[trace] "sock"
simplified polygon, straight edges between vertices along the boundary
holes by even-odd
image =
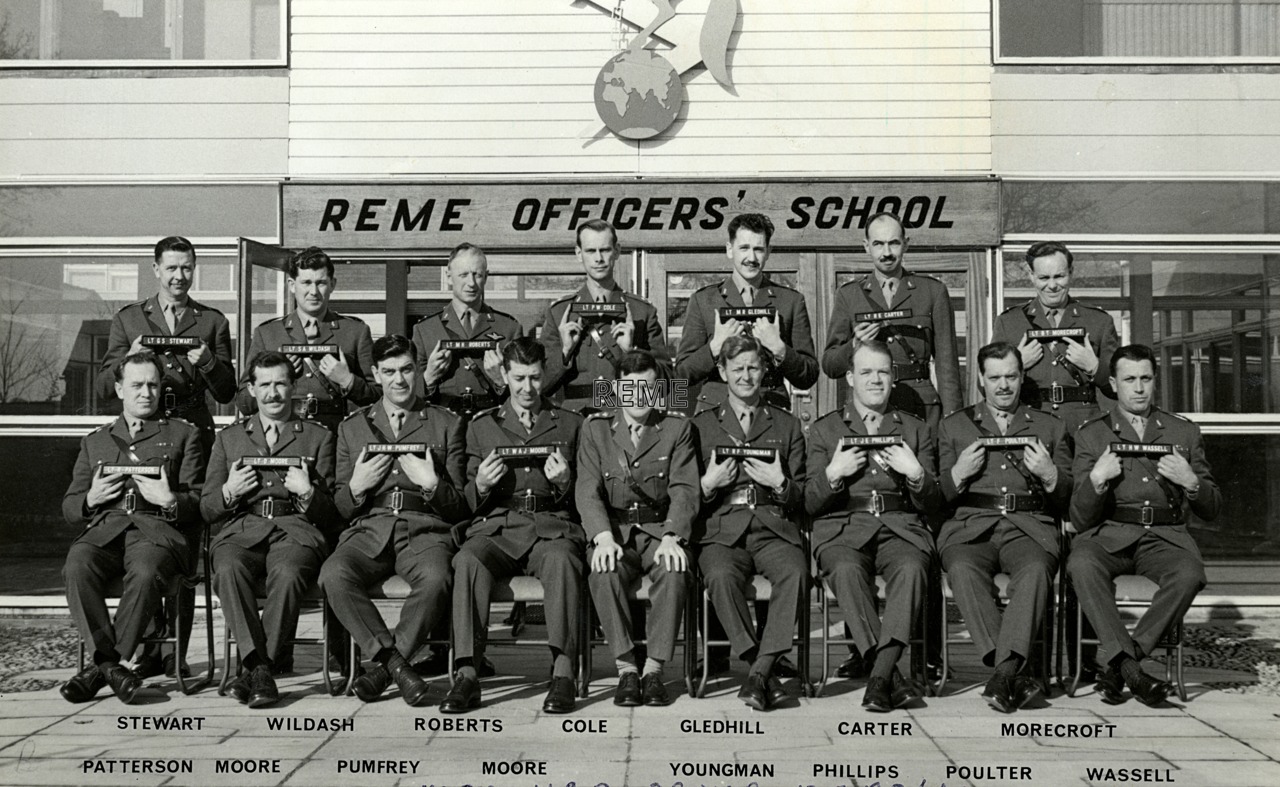
[[[553,651],[554,656],[553,669],[553,677],[573,679],[574,673],[572,661],[567,654],[557,651]]]
[[[645,676],[653,674],[661,676],[663,672],[664,662],[651,657],[647,657],[644,664],[643,673]]]
[[[1023,660],[1020,656],[1015,655],[1011,655],[995,666],[995,674],[1007,677],[1012,677],[1017,674],[1022,664]]]
[[[468,678],[474,680],[478,680],[478,674],[472,658],[461,658],[455,660],[455,671],[459,677]]]
[[[870,675],[872,677],[889,678],[895,665],[901,657],[904,647],[901,643],[892,642],[878,650]]]
[[[634,673],[638,671],[635,664],[633,651],[628,651],[627,653],[615,658],[615,666],[620,676],[629,672]]]
[[[99,651],[95,651],[93,655],[93,660],[95,665],[99,665],[119,663],[120,657],[118,653],[113,651],[106,653]]]
[[[242,669],[245,671],[252,671],[260,665],[266,665],[265,660],[255,650],[242,658]]]
[[[749,674],[754,675],[760,675],[766,678],[770,676],[774,665],[780,654],[765,654],[757,657],[750,666]]]
[[[1122,654],[1113,663],[1125,682],[1131,685],[1134,680],[1141,676],[1142,672],[1140,664],[1137,660],[1127,654]]]

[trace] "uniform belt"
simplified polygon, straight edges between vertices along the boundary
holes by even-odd
[[[911,511],[915,510],[908,499],[897,493],[882,494],[874,491],[871,496],[850,496],[848,507],[853,512],[878,514],[888,511]]]
[[[538,495],[529,490],[522,494],[513,495],[498,502],[498,505],[503,506],[511,510],[527,513],[534,513],[538,511],[559,510],[563,508],[563,504],[557,504],[555,496],[547,495]]]
[[[776,502],[773,501],[771,492],[754,484],[749,486],[735,489],[728,494],[722,504],[733,506],[747,506],[753,508],[760,506],[776,506]]]
[[[1037,390],[1041,401],[1055,404],[1069,402],[1096,402],[1095,388],[1091,385],[1075,386],[1065,386],[1054,383],[1049,386],[1039,386]]]
[[[470,415],[482,410],[497,406],[500,402],[498,397],[492,394],[467,391],[459,394],[452,394],[441,391],[438,395],[440,405],[461,416]]]
[[[385,508],[390,509],[397,515],[402,511],[410,511],[422,513],[430,513],[429,502],[418,492],[407,490],[394,489],[394,490],[377,495],[372,500],[372,506],[376,508]]]
[[[1186,523],[1181,509],[1163,508],[1156,508],[1148,506],[1118,508],[1107,518],[1112,521],[1144,525],[1180,525]]]
[[[299,511],[292,499],[287,498],[267,497],[249,506],[248,512],[268,519],[291,515]]]
[[[897,363],[893,364],[894,381],[906,381],[924,379],[930,378],[930,370],[929,363],[924,362],[922,363],[905,363],[901,364]]]
[[[293,397],[292,402],[293,413],[301,418],[319,415],[344,415],[346,411],[346,401],[336,399],[323,399],[312,396],[306,397]]]
[[[958,500],[958,506],[997,510],[1003,513],[1022,512],[1028,513],[1043,512],[1045,508],[1045,498],[1040,495],[998,494],[967,493],[960,496]]]
[[[123,495],[116,504],[109,506],[107,510],[114,510],[129,514],[139,513],[150,514],[158,514],[162,512],[161,508],[148,501],[133,489],[127,489]]]
[[[666,508],[658,508],[638,503],[633,503],[625,509],[609,509],[609,516],[611,523],[637,525],[665,521],[667,512]]]
[[[563,391],[565,398],[570,399],[581,399],[579,398],[592,399],[594,396],[594,383],[586,383],[584,384],[570,384],[563,387]]]

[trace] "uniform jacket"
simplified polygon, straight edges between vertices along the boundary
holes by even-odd
[[[694,543],[732,545],[748,530],[753,521],[758,521],[780,537],[797,546],[802,546],[800,522],[803,514],[805,479],[805,443],[799,420],[785,411],[762,403],[758,407],[748,436],[743,434],[740,422],[729,403],[700,411],[693,420],[699,443],[700,471],[705,472],[715,447],[738,445],[756,448],[775,448],[780,452],[783,471],[787,480],[780,496],[755,484],[741,465],[734,483],[718,490],[702,507],[703,526],[694,530]],[[728,505],[727,500],[732,491],[756,485],[759,503],[754,510],[746,506]]]
[[[960,506],[942,528],[937,542],[940,550],[951,544],[968,543],[982,536],[1002,519],[1008,519],[1040,544],[1049,554],[1057,555],[1059,551],[1059,531],[1054,517],[1066,515],[1072,490],[1071,457],[1064,424],[1055,416],[1021,405],[1014,412],[1006,437],[1033,435],[1045,445],[1058,471],[1058,480],[1053,490],[1046,495],[1046,513],[1014,512],[1005,515],[995,510]],[[958,489],[953,482],[951,471],[963,451],[979,437],[1000,437],[999,430],[984,401],[947,416],[941,423],[939,438],[940,469],[939,480],[947,502],[954,505],[962,493],[1028,495],[1038,492],[1022,473],[1031,474],[1022,463],[1023,448],[988,449],[985,465],[979,475],[969,481],[966,487]]]
[[[882,467],[871,457],[858,473],[845,479],[845,485],[839,492],[832,489],[825,470],[844,436],[867,435],[866,427],[851,398],[842,409],[829,413],[814,424],[809,436],[807,466],[811,469],[805,485],[805,508],[811,518],[815,555],[820,554],[824,547],[837,541],[852,548],[861,548],[874,537],[882,525],[925,552],[933,552],[933,539],[921,516],[939,511],[944,503],[940,486],[931,469],[936,466],[936,450],[933,436],[926,422],[907,413],[891,409],[882,416],[878,435],[900,435],[905,445],[912,450],[925,470],[924,482],[919,492],[909,490],[905,479],[895,471]],[[887,511],[878,516],[864,511],[849,511],[850,496],[867,497],[873,492],[907,495],[917,512]]]
[[[322,555],[327,551],[324,532],[340,530],[340,521],[332,498],[335,467],[335,437],[328,429],[314,422],[293,419],[281,430],[275,446],[268,449],[260,418],[253,416],[239,420],[219,432],[214,443],[201,499],[201,511],[206,523],[223,525],[214,536],[213,547],[226,541],[248,549],[265,540],[275,528],[281,529],[293,543],[310,548]],[[305,511],[269,519],[247,510],[267,498],[289,500],[291,496],[284,484],[287,468],[258,468],[259,486],[229,508],[225,505],[222,489],[236,460],[251,456],[304,457],[314,491]]]
[[[82,438],[70,485],[63,499],[62,508],[65,520],[74,527],[87,527],[78,539],[97,546],[105,546],[132,524],[152,543],[172,550],[185,564],[189,539],[197,537],[201,523],[199,504],[205,469],[197,428],[184,420],[160,418],[145,421],[138,434],[131,438],[126,420],[121,416]],[[120,497],[97,509],[88,509],[86,503],[94,471],[102,464],[147,464],[164,466],[171,486],[177,498],[177,513],[170,521],[161,514],[141,513],[127,514],[109,507],[123,503]],[[137,489],[130,478],[125,483],[125,489]],[[145,502],[140,492],[135,491],[139,504]]]
[[[342,534],[340,543],[350,542],[368,556],[377,557],[392,537],[398,520],[406,521],[410,548],[418,554],[438,544],[442,535],[452,538],[469,513],[462,491],[465,469],[465,453],[462,421],[449,410],[419,401],[407,415],[398,438],[394,438],[382,399],[348,416],[340,425],[337,438],[336,465],[337,479],[335,501],[339,515],[351,524]],[[373,505],[377,496],[398,490],[420,492],[405,475],[396,459],[378,487],[368,492],[362,501],[356,501],[349,488],[356,461],[367,444],[384,442],[407,443],[425,443],[440,481],[428,504],[429,513],[403,510],[397,516],[390,508]]]
[[[1065,402],[1055,406],[1051,399],[1050,389],[1053,384],[1074,387],[1091,383],[1107,397],[1112,396],[1109,383],[1109,365],[1112,356],[1120,344],[1112,317],[1102,310],[1087,306],[1074,299],[1068,299],[1060,318],[1059,328],[1086,328],[1086,337],[1099,360],[1098,368],[1091,378],[1066,360],[1064,342],[1043,342],[1044,356],[1033,366],[1026,370],[1021,391],[1022,402],[1066,416],[1067,412],[1079,419],[1076,426],[1099,412],[1097,404],[1088,402]],[[1037,298],[1032,298],[1027,303],[1007,309],[996,318],[992,341],[1004,341],[1016,346],[1023,340],[1027,331],[1034,329],[1049,329],[1053,327]]]
[[[1087,422],[1076,434],[1075,474],[1076,482],[1071,504],[1071,520],[1078,533],[1076,540],[1095,540],[1111,552],[1122,550],[1148,532],[1199,555],[1199,551],[1186,525],[1144,525],[1111,521],[1109,517],[1118,507],[1182,508],[1205,520],[1215,520],[1221,507],[1221,492],[1212,475],[1205,456],[1200,428],[1184,418],[1156,408],[1148,420],[1141,441],[1129,421],[1111,410]],[[1190,500],[1181,487],[1157,474],[1157,458],[1121,454],[1122,475],[1111,481],[1103,494],[1096,492],[1089,476],[1098,458],[1112,442],[1171,444],[1186,458],[1201,483],[1196,499]]]
[[[319,372],[318,363],[310,364],[304,361],[302,373],[296,382],[294,392],[296,399],[311,396],[322,401],[343,399],[357,406],[371,404],[381,396],[381,390],[372,380],[372,341],[369,326],[358,318],[339,314],[330,310],[317,322],[318,336],[313,340],[308,340],[297,312],[267,321],[255,329],[247,358],[251,360],[261,352],[278,351],[281,346],[289,344],[337,344],[345,356],[353,377],[351,389],[344,394],[338,386]],[[257,404],[248,388],[250,381],[247,371],[241,380],[236,405],[242,414],[257,413]]]
[[[498,407],[483,411],[474,417],[467,430],[466,497],[474,515],[465,535],[491,537],[512,557],[522,557],[537,539],[567,538],[582,543],[584,530],[572,517],[574,488],[573,478],[562,493],[548,480],[543,471],[546,459],[542,457],[519,461],[507,460],[507,471],[496,486],[482,496],[477,489],[476,480],[478,466],[496,447],[524,445],[557,445],[571,468],[577,456],[579,433],[583,419],[579,414],[556,407],[544,398],[532,432],[526,433],[509,401]],[[510,497],[531,490],[534,495],[555,497],[554,507],[529,514],[509,507]]]
[[[558,327],[573,302],[592,302],[593,298],[585,283],[577,292],[553,302],[544,315],[539,339],[547,349],[546,377],[543,391],[554,403],[577,412],[593,403],[590,387],[596,380],[613,380],[617,378],[617,366],[624,352],[617,344],[611,332],[609,323],[597,323],[599,339],[590,330],[593,324],[589,322],[576,352],[566,361]],[[633,349],[644,349],[653,353],[658,362],[660,379],[670,375],[671,358],[663,327],[658,321],[656,309],[644,299],[624,291],[616,285],[607,297],[606,302],[625,304],[628,311],[627,320],[633,324]]]
[[[425,367],[426,360],[441,340],[470,340],[495,339],[500,342],[499,349],[511,341],[524,335],[520,322],[513,316],[493,309],[486,303],[481,305],[471,331],[467,331],[462,325],[450,301],[441,311],[418,322],[413,329],[413,341],[416,347],[420,366]],[[500,394],[499,398],[505,397],[505,389],[498,391],[483,370],[483,353],[467,353],[453,352],[450,366],[444,378],[435,389],[425,392],[429,401],[439,405],[442,396],[458,396],[464,394],[469,387],[474,395]]]
[[[810,389],[818,381],[819,369],[808,312],[802,295],[797,291],[773,282],[766,274],[756,292],[752,307],[775,307],[781,321],[780,334],[788,349],[779,365],[767,373],[762,385],[765,399],[769,404],[789,410],[791,406],[784,382],[800,390]],[[719,284],[708,285],[694,292],[689,300],[683,332],[676,360],[675,377],[688,380],[691,386],[702,383],[696,405],[704,409],[727,401],[727,387],[720,378],[709,345],[716,326],[718,308],[745,306],[731,275]]]
[[[163,383],[166,390],[171,390],[179,401],[195,398],[202,403],[185,413],[200,428],[212,429],[212,418],[203,404],[203,394],[208,390],[218,402],[229,403],[237,391],[228,321],[220,311],[189,299],[181,319],[171,335],[156,295],[148,299],[125,306],[113,318],[110,329],[107,352],[97,377],[98,394],[106,400],[115,398],[114,371],[127,355],[132,342],[140,335],[182,336],[197,337],[206,343],[214,357],[214,365],[207,371],[201,371],[188,362],[185,348],[176,348],[160,353],[165,375]]]
[[[582,426],[577,457],[576,502],[588,540],[610,528],[610,512],[618,520],[630,505],[652,506],[654,502],[668,506],[665,521],[638,525],[641,530],[659,539],[669,532],[686,541],[692,536],[692,524],[700,505],[698,455],[691,422],[682,416],[653,411],[638,446],[633,446],[627,421],[620,409],[591,415]],[[619,543],[625,543],[633,527],[621,520],[613,530]],[[632,482],[644,492],[644,497],[633,490]]]
[[[964,405],[955,338],[956,328],[946,286],[939,280],[904,270],[892,304],[887,304],[875,274],[867,274],[840,287],[837,292],[822,360],[823,372],[837,380],[848,371],[852,363],[855,317],[858,313],[910,309],[912,316],[887,321],[877,338],[888,344],[895,364],[927,364],[933,359],[937,389],[929,378],[898,381],[895,385],[897,399],[929,405],[940,403],[944,412],[952,412]]]

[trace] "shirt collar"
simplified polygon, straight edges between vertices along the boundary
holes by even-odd
[[[855,409],[860,419],[865,422],[868,413],[875,412],[879,415],[882,420],[885,417],[887,409],[887,401],[885,407],[885,411],[878,411],[863,405],[854,398],[850,397]]]
[[[295,310],[295,315],[299,322],[299,324],[305,327],[309,321],[314,321],[318,325],[323,319],[323,315],[314,317],[305,313],[300,308]]]
[[[410,412],[410,408],[402,408],[396,405],[384,396],[382,400],[384,410],[389,419],[395,414],[398,413],[406,414]]]
[[[162,297],[157,294],[157,303],[162,312],[171,305],[177,309],[186,309],[190,304],[190,299],[189,295],[180,300],[172,301],[173,302],[167,301]]]
[[[877,269],[873,269],[873,273],[878,285],[883,289],[884,284],[890,280],[894,280],[896,285],[901,285],[903,274],[901,267],[897,276],[887,276],[883,274]]]
[[[593,302],[608,301],[610,295],[616,287],[616,283],[612,286],[607,287],[597,282],[593,279],[587,278],[585,282],[585,287],[588,295]]]
[[[996,407],[990,401],[983,401],[990,415],[996,420],[1000,420],[1002,416],[1011,419],[1016,412],[1016,408],[1012,411],[1003,411]]]
[[[483,305],[483,298],[477,306],[471,306],[463,303],[456,298],[452,298],[451,303],[455,315],[460,322],[468,309],[473,312],[478,319]]]
[[[269,425],[273,425],[276,427],[277,433],[283,433],[284,426],[287,421],[281,421],[271,418],[261,411],[259,412],[260,423],[265,433]]]
[[[750,286],[756,291],[760,290],[764,284],[764,274],[757,278],[755,284],[750,284],[743,279],[735,269],[731,276],[735,290],[741,293],[746,287]]]
[[[743,414],[749,412],[753,417],[759,410],[760,405],[758,401],[754,407],[733,397],[728,397],[728,403],[740,421]]]

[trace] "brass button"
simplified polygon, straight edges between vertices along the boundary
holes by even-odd
[[[1060,405],[1056,403],[1053,403],[1052,405],[1052,409],[1056,410],[1059,409]]]
[[[267,487],[271,487],[273,486],[273,482],[271,481],[267,481],[265,485]]]
[[[1002,492],[1006,492],[1008,491],[1007,487],[1003,486],[1002,485],[1001,490]]]
[[[1055,360],[1051,362],[1052,367],[1053,366],[1057,366],[1059,361]]]
[[[1003,470],[1007,469],[1007,464],[1002,464],[1001,467],[1002,471]]]
[[[1151,504],[1151,501],[1149,500],[1144,500],[1143,506],[1148,506],[1148,508]]]
[[[895,337],[890,336],[887,340],[888,343],[894,343],[895,341]]]
[[[392,471],[392,475],[398,475],[399,473],[398,469],[393,469]]]
[[[878,473],[878,471],[873,469],[871,472],[872,475],[877,475]]]
[[[1149,477],[1143,477],[1142,480],[1145,483],[1149,482]]]
[[[633,467],[639,467],[639,462],[637,461],[635,462],[633,462]]]

